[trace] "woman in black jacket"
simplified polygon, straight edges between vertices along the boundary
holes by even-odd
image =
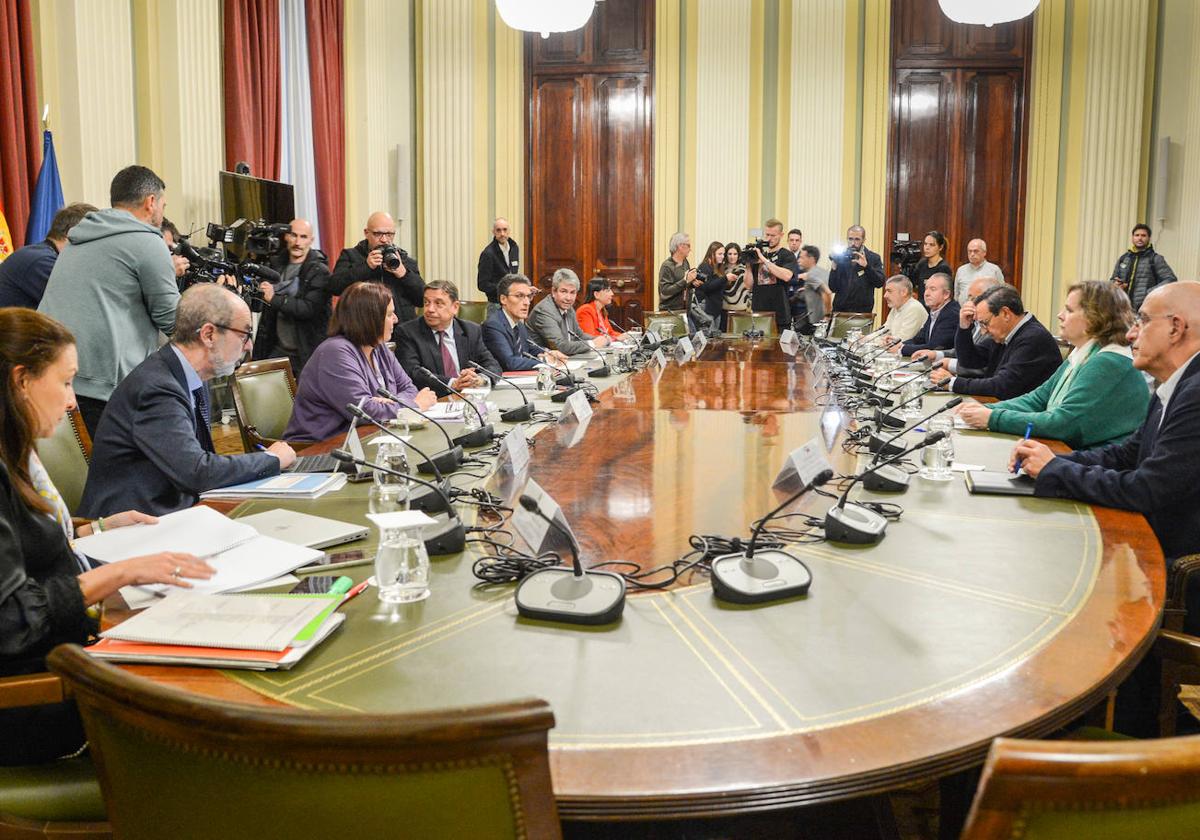
[[[947,246],[946,238],[941,232],[934,230],[925,235],[922,245],[923,257],[912,271],[907,275],[914,285],[913,296],[919,301],[923,301],[925,282],[932,275],[942,273],[953,279],[954,273],[944,258]],[[953,283],[951,278],[951,288]]]
[[[94,567],[72,544],[75,537],[126,525],[155,522],[155,518],[129,510],[75,528],[65,505],[37,456],[34,440],[51,436],[66,412],[76,404],[71,383],[78,365],[73,335],[60,323],[31,309],[0,308],[0,677],[45,670],[45,656],[60,643],[86,643],[97,630],[96,606],[123,586],[162,583],[188,586],[183,577],[208,578],[214,573],[209,565],[189,554],[164,552]],[[0,710],[0,765],[40,763],[75,751],[85,742],[73,702]]]
[[[708,247],[704,258],[698,268],[698,275],[703,281],[697,290],[701,296],[705,313],[713,319],[711,323],[723,331],[725,327],[723,307],[724,301],[724,292],[728,281],[724,270],[725,254],[725,246],[720,241],[712,241]]]

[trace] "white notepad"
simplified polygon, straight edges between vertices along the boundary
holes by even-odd
[[[166,551],[187,552],[203,558],[214,556],[257,537],[258,533],[253,527],[229,518],[211,508],[201,506],[187,509],[159,517],[158,523],[152,525],[140,524],[117,528],[77,539],[74,546],[93,560],[105,563]]]

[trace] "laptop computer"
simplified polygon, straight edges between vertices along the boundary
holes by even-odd
[[[340,521],[284,509],[275,509],[239,518],[237,523],[250,525],[262,535],[273,537],[282,541],[315,549],[320,549],[356,540],[368,536],[368,526]]]

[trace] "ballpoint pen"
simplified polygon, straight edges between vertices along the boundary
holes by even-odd
[[[1029,440],[1032,434],[1035,425],[1032,422],[1028,422],[1025,429],[1024,440]],[[1014,459],[1013,474],[1017,474],[1020,472],[1022,460],[1019,455]]]
[[[369,580],[362,582],[348,591],[342,599],[342,604],[352,599],[367,589],[370,585]]]

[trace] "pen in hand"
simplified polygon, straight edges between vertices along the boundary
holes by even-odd
[[[1013,473],[1018,475],[1021,469],[1022,461],[1021,457],[1019,455],[1014,459]],[[1029,440],[1032,434],[1034,425],[1031,421],[1026,426],[1024,437],[1024,440]]]

